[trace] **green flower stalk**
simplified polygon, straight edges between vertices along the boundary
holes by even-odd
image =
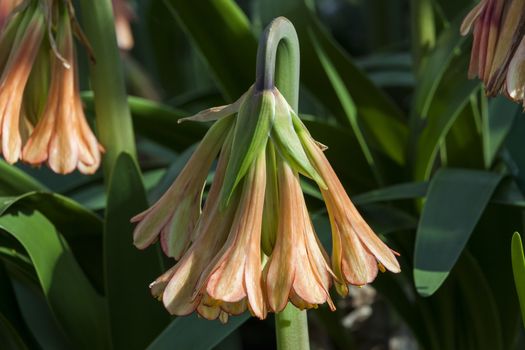
[[[165,253],[179,261],[173,267],[151,284],[152,293],[163,302],[169,312],[176,315],[186,315],[195,311],[205,318],[225,320],[248,309],[252,315],[262,319],[270,312],[281,313],[290,302],[300,309],[309,309],[325,303],[335,310],[329,291],[334,282],[340,295],[348,295],[348,284],[363,285],[373,281],[379,270],[401,271],[395,253],[378,238],[361,216],[350,200],[323,152],[325,148],[313,139],[274,81],[275,59],[259,55],[258,81],[238,100],[230,105],[212,108],[180,121],[211,121],[215,122],[173,185],[160,200],[149,209],[133,218],[138,223],[134,235],[135,246],[144,249],[159,237]],[[319,241],[312,224],[300,185],[300,175],[316,182],[324,196],[332,226],[333,252],[331,260]],[[277,50],[283,29],[294,30],[289,22],[281,18],[274,21],[266,32],[265,44]],[[201,213],[202,191],[208,171],[218,153],[219,157],[215,177]]]

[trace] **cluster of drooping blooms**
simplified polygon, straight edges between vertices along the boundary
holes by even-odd
[[[313,140],[306,128],[277,89],[258,91],[253,87],[236,102],[230,105],[212,108],[187,119],[198,121],[216,120],[174,183],[152,207],[132,219],[137,225],[134,234],[134,244],[142,250],[160,238],[161,246],[166,255],[179,261],[150,285],[152,294],[162,300],[168,311],[176,315],[186,315],[195,311],[205,318],[227,320],[228,315],[235,315],[248,310],[262,320],[269,312],[279,312],[290,302],[302,309],[314,308],[324,303],[335,309],[328,290],[334,282],[340,295],[348,295],[348,284],[362,286],[374,280],[379,270],[401,271],[395,255],[375,234],[355,208],[326,158],[320,145]],[[330,218],[333,244],[331,262],[316,234],[305,203],[298,174],[314,180],[321,190]],[[218,155],[218,160],[214,178],[203,206],[202,195],[209,169]]]
[[[460,30],[462,35],[467,35],[472,29],[474,38],[469,69],[469,78],[478,77],[483,80],[488,96],[494,96],[501,93],[517,102],[523,102],[525,107],[525,4],[525,0],[481,0],[469,13],[464,20]]]
[[[77,169],[83,173],[90,174],[96,171],[100,163],[102,149],[86,121],[79,93],[78,79],[73,32],[79,32],[74,16],[71,4],[67,1],[45,0],[29,0],[23,2],[11,12],[0,35],[0,133],[1,151],[6,161],[12,163],[21,160],[33,165],[39,165],[46,162],[54,172],[65,174]]]

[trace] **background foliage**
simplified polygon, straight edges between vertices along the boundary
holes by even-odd
[[[372,286],[381,294],[373,305],[373,314],[383,318],[378,323],[373,316],[356,328],[345,324],[355,305],[340,299],[336,314],[322,307],[309,313],[312,346],[334,349],[362,349],[387,345],[393,336],[402,334],[423,349],[516,349],[523,345],[523,333],[512,266],[517,280],[525,281],[525,267],[521,242],[516,235],[511,252],[512,233],[523,230],[525,175],[525,120],[520,107],[502,98],[487,99],[479,82],[466,80],[471,40],[459,36],[459,24],[473,2],[466,0],[435,0],[431,2],[436,32],[435,46],[420,47],[411,29],[410,2],[401,0],[239,0],[163,0],[134,1],[137,17],[133,25],[136,44],[132,52],[122,54],[130,94],[129,101],[138,142],[140,170],[126,153],[119,157],[105,195],[102,174],[91,177],[77,175],[57,176],[44,169],[16,168],[0,162],[0,343],[10,349],[213,349],[270,348],[274,345],[273,320],[253,321],[246,315],[232,318],[226,326],[192,316],[172,319],[150,295],[147,286],[170,262],[162,260],[156,247],[141,252],[132,247],[130,218],[160,196],[177,175],[207,128],[191,123],[177,124],[177,119],[200,110],[237,99],[254,81],[257,37],[268,22],[279,14],[288,17],[297,29],[301,46],[301,82],[300,113],[314,137],[330,148],[325,152],[356,204],[378,233],[401,255],[402,274],[382,274]],[[309,207],[315,216],[316,229],[328,248],[330,238],[327,221],[319,194],[305,183]],[[88,112],[93,110],[86,69],[83,73],[84,99]],[[373,331],[382,335],[370,341]]]

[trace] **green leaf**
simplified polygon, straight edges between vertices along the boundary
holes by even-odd
[[[170,349],[175,346],[181,349],[204,350],[211,350],[222,341],[226,337],[251,317],[247,312],[239,316],[230,317],[228,323],[222,325],[218,320],[210,321],[199,317],[194,314],[183,317],[179,317],[172,322],[155,340],[146,350],[161,350]]]
[[[135,130],[142,135],[159,144],[179,152],[184,150],[204,137],[207,127],[200,123],[185,123],[179,124],[178,120],[184,117],[188,117],[187,113],[173,108],[167,105],[137,97],[128,97],[128,102],[132,116]],[[93,111],[93,93],[89,91],[82,92],[82,98],[88,110]]]
[[[460,47],[465,42],[466,38],[460,35],[459,27],[463,18],[460,14],[440,35],[432,52],[427,57],[421,70],[421,76],[419,77],[413,102],[413,118],[418,118],[425,119],[430,109],[432,100],[447,70],[454,66],[453,61],[454,57],[457,56]],[[462,70],[463,76],[466,76],[466,70]]]
[[[385,201],[396,200],[411,199],[423,197],[426,195],[428,187],[428,182],[410,182],[390,186],[360,194],[352,197],[352,200],[357,204],[366,204]]]
[[[165,4],[169,7],[173,14],[192,40],[194,44],[205,58],[223,93],[231,103],[242,95],[255,80],[255,60],[257,44],[255,38],[250,29],[250,23],[248,19],[235,2],[230,0],[215,1],[211,0],[202,0],[197,7],[193,0],[164,0]]]
[[[9,211],[0,217],[0,227],[19,241],[26,250],[33,263],[46,298],[55,316],[70,338],[79,349],[107,349],[106,316],[102,298],[91,285],[78,264],[64,239],[56,230],[52,223],[40,212],[33,209],[27,209],[18,208]]]
[[[520,112],[520,105],[510,101],[502,96],[500,96],[491,100],[488,113],[483,113],[483,146],[485,166],[488,169],[492,164],[505,139],[510,131],[516,117]]]
[[[479,88],[479,82],[467,79],[464,73],[467,69],[468,65],[468,57],[462,55],[455,60],[443,78],[435,97],[432,101],[431,106],[426,116],[425,125],[422,131],[418,136],[418,141],[413,143],[412,150],[415,154],[415,180],[427,180],[430,176],[440,147],[445,141],[446,136],[462,112],[466,108],[471,108],[469,103],[471,95]]]
[[[106,292],[108,305],[113,349],[143,349],[164,328],[168,321],[168,314],[158,302],[151,296],[148,286],[162,271],[158,250],[154,249],[140,251],[132,245],[132,234],[134,225],[130,223],[130,218],[147,208],[147,201],[139,170],[131,155],[122,152],[117,159],[109,181],[104,240],[105,272]]]
[[[457,281],[462,294],[459,301],[469,314],[465,317],[468,323],[464,323],[460,326],[466,327],[468,333],[472,333],[473,337],[468,339],[473,339],[473,348],[481,350],[499,350],[503,349],[502,340],[502,331],[496,303],[488,281],[483,273],[483,271],[473,256],[467,252],[458,262],[457,267]]]
[[[46,187],[38,181],[32,177],[16,167],[8,164],[4,161],[0,159],[0,172],[2,175],[0,178],[0,195],[4,196],[15,195],[19,195],[26,192],[41,190],[46,190]]]
[[[515,232],[512,238],[511,249],[512,266],[514,275],[514,279],[519,300],[520,303],[522,319],[525,327],[525,257],[523,249],[523,245],[519,233]]]
[[[305,125],[315,140],[328,145],[328,149],[324,152],[343,184],[350,184],[346,188],[352,191],[358,192],[371,189],[377,187],[373,174],[364,157],[355,138],[350,130],[332,125],[325,122],[302,119]],[[347,166],[351,160],[352,167]]]
[[[436,174],[430,184],[426,200],[417,231],[414,256],[414,279],[418,293],[423,296],[430,296],[439,288],[456,262],[496,188],[502,179],[502,175],[494,173],[471,170],[455,169],[441,169]]]
[[[102,293],[103,289],[102,272],[102,221],[98,216],[67,197],[55,193],[41,192],[30,192],[17,197],[0,197],[0,215],[12,208],[21,208],[28,207],[39,211],[57,228],[67,241],[74,253],[75,257],[90,281],[94,285],[98,292]],[[73,216],[76,220],[70,220]]]
[[[313,68],[302,71],[301,80],[310,93],[316,97],[337,119],[341,125],[350,126],[348,112],[350,107],[348,98],[342,99],[344,88],[353,101],[356,108],[358,124],[363,128],[363,133],[370,145],[385,154],[397,164],[403,164],[405,160],[405,153],[408,137],[408,130],[403,121],[403,114],[396,104],[381,90],[373,84],[369,78],[356,66],[352,60],[327,32],[317,18],[303,1],[299,1],[297,6],[288,8],[273,14],[274,17],[281,15],[288,17],[296,28],[301,45],[301,66]],[[345,77],[340,80],[336,78],[336,72],[339,77]],[[312,67],[323,67],[324,69],[316,69]],[[327,69],[331,65],[333,70]]]
[[[378,183],[381,183],[381,175],[378,170],[374,156],[366,141],[365,136],[362,131],[357,116],[357,109],[353,100],[345,85],[343,80],[326,54],[320,45],[319,41],[312,32],[311,35],[311,39],[315,50],[319,58],[320,62],[338,97],[347,117],[348,121],[366,160],[375,176]]]

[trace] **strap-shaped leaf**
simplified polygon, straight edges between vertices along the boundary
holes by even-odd
[[[105,309],[102,297],[98,295],[84,274],[64,239],[57,231],[54,226],[41,212],[31,209],[14,208],[0,217],[0,227],[19,241],[29,254],[38,276],[39,281],[51,309],[68,336],[79,349],[108,349],[108,339]]]
[[[208,350],[212,349],[237,328],[249,319],[250,315],[247,312],[239,316],[230,317],[227,324],[222,324],[218,321],[210,321],[199,317],[194,314],[184,317],[180,317],[174,320],[155,340],[146,350],[161,350],[173,348],[175,343],[177,348],[183,349],[202,350]]]
[[[152,249],[141,251],[135,248],[132,243],[132,234],[134,225],[130,223],[130,218],[148,207],[145,192],[137,165],[130,155],[122,152],[118,157],[110,178],[108,190],[108,198],[104,231],[105,280],[113,349],[142,349],[164,328],[168,321],[168,313],[163,309],[162,305],[151,296],[148,286],[162,272],[158,250]]]
[[[525,327],[525,258],[522,241],[520,235],[516,231],[512,238],[511,249],[512,265],[517,294],[519,299],[521,310],[522,319]]]
[[[464,248],[469,238],[496,188],[502,179],[502,175],[496,173],[461,169],[442,169],[437,172],[431,182],[417,231],[414,256],[414,277],[416,288],[421,296],[430,296],[439,288],[448,275]]]

